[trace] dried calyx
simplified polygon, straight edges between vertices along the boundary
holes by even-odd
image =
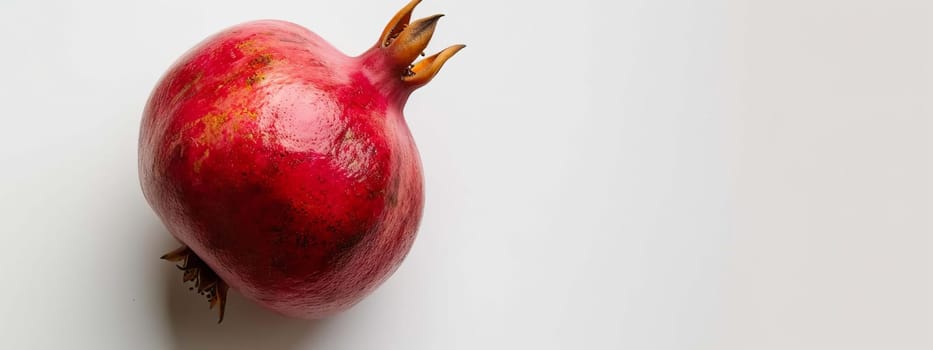
[[[402,81],[413,86],[423,85],[430,81],[439,71],[446,61],[466,45],[454,45],[447,48],[438,53],[413,63],[418,56],[422,55],[434,32],[438,21],[443,15],[439,14],[427,17],[410,22],[412,11],[421,0],[412,0],[393,17],[384,30],[379,42],[381,47],[394,64],[402,69]]]
[[[187,246],[183,246],[166,254],[160,258],[176,263],[178,268],[183,271],[183,282],[193,282],[193,286],[188,288],[191,290],[197,289],[198,293],[205,296],[209,302],[209,306],[212,310],[217,305],[219,312],[218,324],[223,321],[227,292],[229,288],[227,284],[221,279],[192,251]]]

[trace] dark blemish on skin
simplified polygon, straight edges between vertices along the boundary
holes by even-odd
[[[274,238],[272,239],[271,243],[274,245],[280,245],[284,243],[284,236],[280,234],[279,234]]]
[[[285,271],[286,267],[285,260],[283,257],[279,256],[274,256],[271,261],[271,267],[275,270],[281,271]]]
[[[366,235],[364,231],[353,235],[339,242],[335,247],[336,251],[340,254],[347,253],[353,248],[360,242],[361,242]]]
[[[389,205],[394,207],[397,206],[398,199],[398,195],[400,184],[400,176],[396,175],[391,178],[391,184],[387,196],[387,198]]]
[[[300,248],[307,248],[309,245],[309,239],[308,235],[304,234],[300,234],[299,236],[296,236],[296,246]]]
[[[269,65],[272,61],[272,56],[269,54],[262,54],[255,57],[249,61],[249,66],[254,67],[261,67]]]
[[[260,81],[264,80],[265,77],[261,74],[257,73],[254,73],[254,74],[247,78],[246,83],[251,86]]]

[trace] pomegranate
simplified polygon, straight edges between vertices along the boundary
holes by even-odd
[[[184,279],[208,298],[211,308],[217,307],[222,322],[228,288],[265,307],[291,317],[322,318],[352,306],[376,288],[398,267],[413,243],[423,210],[423,181],[419,155],[401,111],[411,92],[429,82],[449,58],[465,46],[454,45],[412,64],[428,44],[441,14],[410,22],[412,11],[421,0],[413,0],[396,14],[373,47],[358,57],[347,57],[312,32],[294,23],[270,20],[256,21],[234,26],[206,39],[181,57],[160,80],[149,98],[142,118],[139,142],[139,177],[145,198],[169,231],[183,246],[161,257],[178,264]]]

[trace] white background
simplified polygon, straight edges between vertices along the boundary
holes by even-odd
[[[445,12],[429,53],[458,42],[468,44],[430,85],[413,95],[405,114],[421,149],[427,180],[427,203],[421,232],[407,260],[389,281],[354,309],[331,319],[311,322],[281,318],[231,294],[226,321],[219,327],[203,299],[185,289],[175,268],[156,258],[176,245],[144,202],[136,177],[136,147],[139,118],[151,88],[176,57],[206,36],[234,23],[261,18],[279,18],[303,24],[354,56],[370,46],[403,1],[80,1],[0,1],[0,322],[0,349],[929,349],[933,348],[933,3],[927,0],[651,1],[425,1],[415,16]]]

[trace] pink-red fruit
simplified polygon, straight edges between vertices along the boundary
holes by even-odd
[[[422,171],[418,153],[401,111],[410,93],[432,79],[447,59],[464,46],[458,44],[413,64],[429,42],[440,15],[409,22],[417,0],[403,8],[390,22],[374,47],[357,57],[345,56],[318,36],[297,24],[279,21],[257,21],[234,26],[203,41],[180,58],[157,84],[144,111],[139,141],[139,175],[145,197],[171,234],[184,245],[162,257],[178,263],[184,276],[219,309],[222,321],[228,286],[262,306],[293,317],[320,318],[351,307],[378,286],[396,269],[412,245],[424,207]]]

